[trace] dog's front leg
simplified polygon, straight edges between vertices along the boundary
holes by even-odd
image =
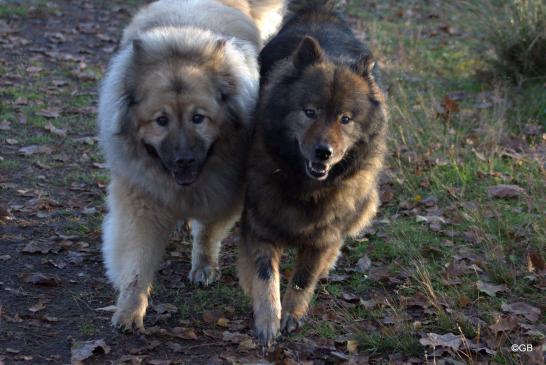
[[[194,220],[192,222],[192,234],[193,238],[192,255],[192,267],[188,277],[192,283],[207,286],[219,278],[220,274],[219,265],[219,255],[222,240],[226,237],[233,226],[239,217],[238,211],[230,215],[214,222],[204,223]]]
[[[103,227],[103,254],[108,277],[119,292],[115,313],[111,321],[114,326],[130,330],[134,327],[140,330],[144,329],[143,320],[148,304],[148,297],[155,272],[160,264],[169,234],[175,223],[175,217],[170,211],[119,178],[114,176],[110,185],[108,200],[109,212],[105,219]]]
[[[279,264],[282,254],[282,249],[271,244],[245,237],[241,242],[239,249],[239,260],[238,267],[240,283],[246,293],[250,295],[253,303],[255,335],[262,344],[266,346],[272,345],[279,333],[281,313]]]
[[[296,260],[292,276],[288,287],[282,301],[282,312],[281,331],[289,333],[300,327],[303,316],[307,313],[309,303],[313,295],[318,279],[328,271],[333,265],[338,257],[340,245],[336,244],[331,246],[320,249],[312,247],[303,247],[299,249]]]

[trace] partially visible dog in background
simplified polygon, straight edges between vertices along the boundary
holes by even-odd
[[[337,2],[321,0],[292,0],[288,6],[289,14],[278,35],[269,42],[260,54],[261,74],[261,92],[256,118],[257,128],[249,157],[247,184],[238,267],[241,287],[252,297],[256,336],[267,346],[275,340],[280,330],[290,332],[297,328],[308,309],[318,278],[326,275],[335,263],[345,238],[356,235],[369,224],[376,212],[379,202],[377,185],[386,149],[387,111],[385,95],[378,83],[379,71],[368,48],[356,38],[337,8]],[[281,303],[279,266],[283,250],[287,246],[297,246],[297,255],[288,287]]]
[[[193,239],[192,266],[189,277],[192,282],[207,285],[217,278],[220,243],[239,216],[242,209],[245,161],[252,127],[251,115],[254,110],[258,92],[259,77],[257,59],[263,38],[273,31],[281,16],[282,0],[160,0],[145,7],[136,15],[124,32],[119,51],[111,61],[100,91],[98,118],[101,143],[111,170],[111,181],[108,192],[108,212],[103,224],[103,254],[108,276],[118,291],[117,309],[112,319],[114,326],[143,329],[143,319],[154,274],[160,263],[168,238],[177,221],[191,218]]]

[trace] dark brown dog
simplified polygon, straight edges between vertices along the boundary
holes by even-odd
[[[260,56],[262,89],[257,114],[257,128],[249,157],[248,180],[242,228],[243,237],[240,247],[239,277],[243,289],[252,297],[257,337],[265,344],[270,345],[281,330],[289,332],[297,328],[307,309],[318,279],[326,275],[335,262],[345,238],[356,235],[370,222],[376,212],[378,203],[377,181],[385,152],[387,116],[384,94],[377,83],[379,72],[368,49],[356,39],[340,14],[335,11],[332,2],[309,0],[290,3],[292,14],[276,37],[265,47]],[[295,245],[298,249],[295,267],[281,306],[279,265],[284,246]]]

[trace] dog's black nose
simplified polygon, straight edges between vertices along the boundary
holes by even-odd
[[[195,163],[195,158],[192,156],[194,155],[186,154],[180,154],[182,155],[178,155],[175,162],[177,166],[182,168],[184,167],[188,167]]]
[[[327,160],[332,156],[333,152],[333,148],[328,144],[317,144],[315,148],[315,154],[316,158],[322,161],[326,161]]]

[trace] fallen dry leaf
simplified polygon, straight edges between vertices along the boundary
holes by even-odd
[[[57,275],[51,274],[46,274],[37,272],[35,273],[25,273],[21,274],[22,279],[23,277],[24,282],[36,285],[47,286],[56,286],[61,283],[61,279]]]
[[[46,118],[57,118],[60,116],[61,110],[60,108],[51,107],[51,108],[44,109],[37,112],[36,111],[36,115],[45,117]]]
[[[238,344],[245,340],[249,338],[249,335],[238,332],[223,331],[222,336],[222,340],[228,342]]]
[[[95,162],[91,164],[93,165],[92,166],[99,169],[106,169],[108,168],[108,164],[106,163],[99,163]]]
[[[53,253],[57,254],[63,247],[60,242],[49,240],[39,240],[37,241],[32,241],[26,244],[21,250],[22,253],[28,253],[32,254],[37,253],[45,254],[49,253]]]
[[[423,222],[429,224],[429,228],[433,231],[437,232],[441,231],[443,225],[447,223],[445,219],[443,217],[435,215],[429,215],[425,216],[417,215],[416,218],[416,222],[421,223],[419,222]]]
[[[546,267],[545,262],[543,258],[541,253],[537,250],[534,250],[528,253],[528,271],[531,272],[537,271],[541,271],[545,270]]]
[[[442,217],[441,216],[429,215],[426,216],[416,215],[416,221],[417,223],[424,222],[429,224],[433,224],[437,225],[446,224],[446,220]]]
[[[63,129],[55,127],[51,122],[48,122],[44,127],[44,129],[55,135],[62,137],[66,137],[67,133],[67,129]]]
[[[541,312],[539,309],[528,304],[523,302],[517,302],[509,304],[503,303],[501,307],[502,311],[522,315],[530,321],[535,322],[537,321]]]
[[[501,184],[499,185],[492,186],[487,189],[488,196],[491,198],[517,198],[526,191],[518,185],[511,185]]]
[[[148,360],[147,363],[151,365],[169,365],[173,364],[173,361],[166,359],[168,360],[156,359],[151,359],[153,360]]]
[[[153,340],[152,342],[145,346],[137,348],[133,348],[129,350],[129,353],[133,355],[140,355],[151,351],[158,347],[161,343],[161,342],[157,340]]]
[[[173,342],[167,342],[166,345],[171,351],[176,352],[183,352],[184,348],[181,344]]]
[[[111,350],[110,346],[109,346],[101,339],[96,340],[92,340],[83,342],[73,342],[71,349],[71,364],[83,364],[83,361],[91,357],[96,354],[101,353],[108,354]]]
[[[358,342],[354,340],[348,340],[346,344],[347,351],[351,354],[354,354],[358,352]]]
[[[176,313],[178,310],[178,308],[174,305],[170,303],[161,303],[154,305],[153,308],[158,314],[172,313]]]
[[[327,278],[329,282],[334,282],[332,283],[339,282],[343,282],[347,280],[350,276],[345,274],[343,274],[331,273]]]
[[[497,319],[495,323],[489,326],[489,327],[494,333],[503,332],[509,332],[516,328],[518,324],[519,320],[517,317],[513,316],[510,316],[506,317],[501,317]]]
[[[358,302],[360,301],[360,297],[356,295],[350,293],[344,292],[343,292],[341,296],[342,298],[343,299],[348,302]]]
[[[485,346],[482,346],[469,341],[468,343],[467,341],[469,349],[472,351],[476,353],[485,353],[491,356],[492,356],[496,355],[496,351],[493,350]]]
[[[257,348],[257,344],[254,342],[252,338],[248,337],[240,342],[238,346],[238,351],[245,352]]]
[[[45,145],[29,145],[31,146],[26,146],[19,149],[18,151],[21,155],[28,156],[35,154],[50,154],[53,152],[53,148],[49,146]]]
[[[112,313],[116,312],[117,308],[115,305],[110,305],[108,306],[94,309],[96,310],[94,311],[102,311]]]
[[[372,263],[368,255],[365,255],[358,260],[356,264],[356,271],[359,272],[364,273],[368,271],[371,267]]]
[[[216,325],[222,327],[229,327],[229,319],[222,317],[216,321]]]
[[[508,290],[507,286],[503,284],[501,285],[496,285],[484,282],[480,280],[477,283],[477,287],[479,291],[484,293],[492,297],[495,297],[497,292],[502,291],[506,291]]]
[[[467,296],[463,294],[457,298],[457,302],[460,307],[465,307],[471,303],[471,299]]]
[[[45,315],[41,317],[41,319],[47,322],[58,322],[60,318],[51,316]]]
[[[434,348],[439,347],[445,347],[457,351],[460,347],[462,343],[462,340],[460,336],[449,333],[442,335],[437,334],[433,333],[427,333],[426,336],[420,339],[420,343],[424,346],[430,346]]]
[[[438,114],[440,117],[446,121],[449,121],[453,115],[453,114],[458,113],[460,109],[458,103],[447,95],[446,95],[443,100]]]
[[[27,309],[31,312],[34,313],[35,313],[40,311],[46,308],[45,302],[43,299],[39,299],[39,300],[37,303]]]
[[[203,312],[202,318],[205,323],[214,323],[222,316],[220,312],[216,311],[207,311]]]
[[[178,338],[188,340],[196,340],[199,338],[198,337],[193,329],[190,329],[182,327],[176,327],[172,329],[172,335]]]
[[[7,221],[12,219],[12,216],[7,207],[1,204],[0,205],[0,221]]]

